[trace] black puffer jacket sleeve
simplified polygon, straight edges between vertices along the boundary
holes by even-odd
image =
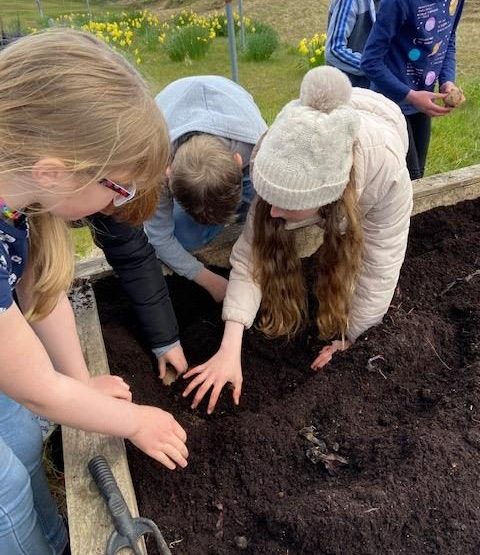
[[[179,339],[177,322],[163,274],[161,264],[141,227],[137,228],[123,222],[116,221],[113,217],[100,214],[95,214],[89,218],[96,245],[102,249],[107,260],[117,274],[124,289],[131,301],[141,325],[152,348],[158,348],[173,344]]]

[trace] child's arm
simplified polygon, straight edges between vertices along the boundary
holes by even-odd
[[[0,337],[4,338],[0,352],[0,390],[31,410],[56,422],[81,429],[129,439],[145,452],[169,468],[175,468],[175,464],[186,467],[188,453],[185,446],[186,434],[171,415],[157,408],[137,405],[102,394],[80,381],[56,372],[43,346],[24,318],[17,306],[13,304],[5,311],[0,313]]]
[[[192,408],[196,407],[211,387],[213,388],[207,410],[210,414],[214,409],[221,391],[225,384],[229,382],[233,384],[233,400],[237,405],[240,399],[242,383],[241,354],[241,346],[244,329],[252,325],[261,301],[261,289],[253,279],[252,270],[252,248],[251,243],[253,231],[254,206],[252,204],[242,234],[233,247],[230,260],[232,267],[226,295],[223,307],[223,318],[226,322],[224,334],[220,349],[210,360],[186,373],[185,379],[197,375],[187,387],[183,395],[188,396],[196,386],[200,386],[192,402]]]
[[[205,268],[203,264],[183,247],[174,235],[175,227],[173,215],[173,196],[164,190],[156,211],[152,219],[145,223],[145,230],[158,258],[176,273],[194,281],[206,289],[217,302],[223,300],[227,284],[227,280]]]
[[[453,24],[453,28],[450,37],[446,53],[439,76],[440,92],[448,92],[450,83],[452,87],[455,81],[456,71],[456,32],[462,13],[464,4],[463,0],[460,0]]]
[[[106,394],[131,401],[130,388],[121,377],[109,375],[90,377],[83,355],[79,341],[72,309],[66,294],[62,293],[53,311],[47,316],[41,320],[33,322],[30,325],[46,350],[55,369],[63,374],[83,382]],[[27,290],[28,277],[21,281],[16,290],[19,301],[25,312],[28,306],[29,298]]]
[[[143,229],[134,227],[111,216],[97,214],[89,219],[93,226],[95,243],[103,250],[108,261],[115,271],[134,308],[143,330],[158,361],[160,377],[164,376],[166,362],[171,363],[179,374],[187,369],[187,363],[179,340],[178,325],[160,263]]]
[[[385,62],[385,58],[391,46],[392,41],[405,21],[407,16],[404,7],[403,2],[396,0],[383,0],[377,12],[376,20],[373,26],[363,52],[361,62],[361,68],[369,79],[377,86],[381,93],[398,103],[404,100],[411,89],[397,77],[387,66]]]
[[[379,188],[380,193],[375,204],[362,219],[364,243],[362,266],[351,303],[348,321],[347,337],[352,343],[363,333],[372,326],[380,322],[388,309],[397,285],[406,250],[412,205],[412,188],[407,169],[401,166],[392,153],[387,152],[381,169],[372,164],[372,170],[375,166],[375,176],[367,176],[367,183],[370,178],[374,190],[373,181],[385,184]]]
[[[326,43],[328,61],[343,70],[355,75],[363,75],[360,65],[361,63],[361,52],[356,52],[348,47],[348,40],[352,32],[355,25],[358,13],[358,3],[354,0],[339,0],[334,4],[330,18],[327,34],[327,45]]]

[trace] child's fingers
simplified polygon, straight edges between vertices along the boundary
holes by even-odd
[[[121,384],[128,389],[130,389],[130,386],[126,383],[122,377],[118,376],[114,375],[116,376],[112,376],[115,380],[119,382],[119,384]]]
[[[234,388],[232,394],[234,402],[235,405],[239,405],[242,387],[242,382],[238,383],[234,386]]]
[[[173,426],[173,433],[184,443],[186,443],[187,437],[187,435],[185,431],[178,422],[174,421]]]
[[[431,115],[434,116],[439,116],[447,114],[451,112],[452,108],[444,107],[438,105],[434,105],[430,110]]]
[[[183,374],[183,378],[186,379],[190,378],[190,377],[195,375],[203,371],[206,367],[206,365],[205,364],[194,367],[187,372]]]
[[[191,407],[193,409],[195,409],[202,400],[205,395],[206,395],[208,391],[212,386],[214,381],[210,378],[204,381],[204,382],[199,388],[193,400]]]
[[[163,451],[159,450],[155,450],[155,451],[146,453],[148,454],[153,458],[162,464],[166,467],[171,470],[175,470],[176,466],[173,461],[168,458],[168,457]]]
[[[166,443],[165,444],[161,444],[160,448],[169,458],[171,460],[176,463],[184,469],[188,463],[186,459],[176,447],[170,444]]]
[[[170,444],[186,459],[188,458],[189,454],[188,450],[184,442],[178,438],[175,434],[171,434],[169,441]]]
[[[130,402],[132,401],[132,394],[128,389],[127,391],[123,389],[120,392],[120,390],[113,396]]]
[[[159,378],[162,379],[165,377],[166,371],[166,362],[164,358],[165,357],[160,357],[158,362],[159,372]]]
[[[323,349],[311,365],[311,370],[318,370],[320,369],[331,360],[333,353],[333,346],[328,346]]]
[[[214,386],[214,388],[211,394],[207,410],[207,414],[211,414],[214,410],[219,397],[224,385],[220,382],[217,382]]]
[[[191,392],[207,378],[204,374],[200,374],[190,382],[185,390],[182,395],[183,397],[187,397]]]

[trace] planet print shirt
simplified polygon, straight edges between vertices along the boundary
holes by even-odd
[[[361,67],[372,82],[372,88],[398,103],[405,114],[412,114],[419,110],[403,100],[411,89],[433,91],[437,82],[441,85],[447,81],[455,82],[455,41],[456,31],[463,8],[464,0],[444,0],[440,1],[414,0],[382,0],[377,13],[377,18],[367,42],[362,58]]]
[[[4,312],[11,306],[14,300],[13,296],[13,292],[25,269],[28,253],[28,223],[26,217],[21,217],[13,226],[10,222],[0,218],[0,312]]]

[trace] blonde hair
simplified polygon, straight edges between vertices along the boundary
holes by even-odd
[[[165,123],[142,77],[125,59],[92,35],[69,29],[50,29],[18,40],[0,52],[0,178],[13,180],[22,173],[28,174],[37,161],[46,157],[54,157],[62,161],[68,171],[84,180],[85,185],[119,172],[127,172],[137,186],[138,198],[119,213],[130,223],[139,223],[153,212],[169,154],[169,140]],[[43,318],[53,310],[61,292],[69,288],[73,274],[73,257],[68,228],[61,219],[41,210],[29,209],[31,254],[27,271],[28,282],[33,289],[29,293],[32,300],[25,316],[32,321]],[[58,195],[65,195],[66,191],[58,189]]]
[[[203,224],[223,224],[231,221],[237,209],[241,199],[241,193],[242,171],[231,152],[220,138],[205,134],[192,136],[178,148],[172,161],[169,181],[172,193],[176,199],[188,214],[197,222]]]
[[[304,327],[309,315],[306,283],[301,261],[297,253],[294,232],[285,230],[284,220],[270,217],[271,205],[259,198],[255,211],[253,244],[254,278],[262,288],[262,301],[260,309],[259,328],[269,337],[294,334]],[[325,220],[324,241],[314,255],[315,269],[318,275],[315,292],[318,305],[316,321],[320,337],[330,339],[337,334],[344,337],[348,327],[348,316],[351,300],[362,261],[363,247],[363,235],[355,187],[352,176],[342,196],[338,201],[319,209]],[[347,225],[344,230],[341,225],[343,221]]]

